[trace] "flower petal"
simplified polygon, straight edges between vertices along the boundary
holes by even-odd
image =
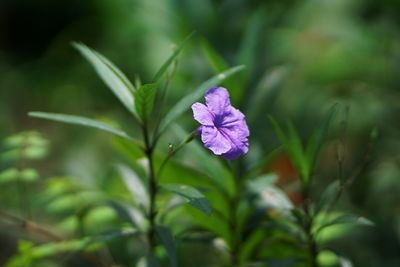
[[[223,116],[223,115],[230,106],[230,100],[228,90],[222,87],[215,87],[208,90],[205,96],[206,102],[208,108],[214,115],[219,116]]]
[[[231,143],[231,149],[225,153],[221,155],[223,158],[231,160],[235,159],[240,156],[248,152],[249,142],[248,143],[249,130],[247,125],[244,119],[235,121],[235,123],[228,126],[223,127],[219,128],[221,134],[225,136]]]
[[[192,108],[194,119],[198,121],[199,123],[203,125],[212,126],[214,125],[213,120],[214,116],[213,115],[205,105],[200,103],[194,103],[191,108]]]
[[[231,106],[229,106],[226,110],[225,114],[224,115],[221,120],[220,125],[222,127],[240,126],[244,126],[247,130],[248,132],[248,129],[247,125],[245,121],[245,117],[242,112],[241,112],[237,109]]]
[[[232,144],[225,136],[220,133],[216,127],[210,126],[202,126],[201,129],[201,138],[206,148],[210,149],[214,154],[219,155],[220,155],[227,152],[232,149]]]

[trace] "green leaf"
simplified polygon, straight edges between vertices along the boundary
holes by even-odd
[[[268,115],[268,117],[273,127],[273,129],[275,133],[278,137],[281,142],[282,142],[285,149],[287,149],[289,146],[289,141],[284,132],[280,126],[275,119],[275,118],[270,115]]]
[[[92,49],[81,43],[73,43],[73,45],[92,65],[95,69],[97,73],[100,77],[116,96],[121,102],[130,112],[136,116],[134,105],[134,99],[132,93],[134,91],[134,87],[131,83],[126,77],[116,66],[103,56],[99,53]]]
[[[374,223],[368,219],[363,217],[361,217],[354,215],[343,215],[334,219],[329,222],[322,225],[317,228],[315,232],[317,234],[322,230],[328,227],[336,225],[345,224],[355,225],[364,226],[374,226]]]
[[[213,69],[218,72],[221,72],[226,69],[230,67],[229,66],[226,62],[211,45],[207,40],[203,38],[201,41],[201,45],[204,53],[205,53],[206,57],[210,63]]]
[[[0,184],[4,184],[12,182],[21,181],[29,183],[29,182],[33,182],[39,179],[39,175],[37,171],[31,168],[24,168],[26,169],[19,170],[15,168],[10,168],[0,172]]]
[[[39,176],[38,172],[34,169],[30,168],[26,168],[26,169],[21,170],[19,174],[20,178],[25,182],[33,182],[39,179],[40,176]]]
[[[229,65],[223,58],[211,45],[204,37],[201,42],[201,45],[207,59],[211,66],[214,70],[217,73],[221,72],[229,68],[230,67]],[[232,79],[225,80],[224,83],[228,89],[229,88],[230,93],[234,92],[238,92],[239,90],[243,90],[240,84],[237,79]],[[239,99],[234,99],[234,101],[238,100]]]
[[[173,106],[167,114],[163,119],[160,124],[159,133],[161,133],[176,119],[186,111],[188,110],[193,103],[203,96],[208,89],[219,84],[224,80],[230,76],[236,73],[244,68],[244,66],[236,66],[225,71],[219,74],[214,76],[203,83],[198,87],[190,94],[186,96]]]
[[[134,94],[135,98],[135,105],[136,111],[139,116],[143,122],[147,121],[149,117],[151,114],[153,108],[155,96],[157,88],[157,84],[146,84],[136,89]]]
[[[287,124],[289,133],[286,135],[280,126],[272,116],[268,116],[270,120],[273,127],[274,131],[280,140],[283,144],[283,146],[290,156],[291,160],[296,167],[304,184],[308,182],[308,174],[306,162],[301,143],[300,139],[293,125],[289,121]]]
[[[19,171],[15,168],[11,168],[4,170],[0,172],[0,184],[4,184],[15,181],[18,179],[19,175]]]
[[[250,97],[249,103],[252,105],[247,105],[247,109],[246,113],[248,121],[254,121],[257,119],[257,115],[266,107],[271,105],[278,94],[279,90],[283,84],[286,80],[290,73],[290,68],[287,66],[279,66],[266,71],[260,81],[256,86],[254,92]]]
[[[58,254],[71,253],[82,251],[90,250],[93,245],[99,244],[113,240],[119,238],[127,237],[132,236],[138,234],[137,230],[129,228],[131,229],[124,229],[120,230],[107,234],[96,236],[57,242],[52,242],[34,246],[29,247],[25,245],[23,249],[20,250],[18,254],[10,258],[10,259],[5,266],[9,267],[26,266],[24,265],[20,265],[28,259],[32,261],[36,261],[45,258],[51,257]]]
[[[310,171],[306,157],[304,152],[302,143],[300,138],[296,130],[293,125],[289,120],[287,123],[288,131],[289,145],[288,150],[290,154],[294,164],[295,164],[300,175],[306,185],[309,181],[310,177]]]
[[[177,47],[173,53],[160,68],[155,75],[152,80],[155,83],[157,83],[161,78],[168,68],[170,66],[180,53],[187,42],[192,38],[195,33],[196,32],[193,32],[187,36],[181,44]]]
[[[163,189],[173,192],[183,197],[187,200],[189,204],[203,212],[208,215],[211,215],[212,210],[209,202],[202,193],[195,188],[190,186],[185,185],[173,184],[166,184],[161,186]]]
[[[274,184],[275,184],[278,179],[278,175],[274,173],[270,173],[255,178],[253,179],[248,180],[248,184],[247,184],[250,190],[254,192],[260,192],[265,188]]]
[[[122,201],[112,200],[112,199],[106,202],[117,214],[121,219],[128,222],[133,225],[139,230],[143,232],[145,232],[147,228],[147,222],[145,216],[142,211],[135,207],[130,203],[126,203]]]
[[[116,166],[127,188],[130,192],[134,201],[138,204],[142,206],[147,210],[149,206],[149,198],[148,193],[145,186],[142,181],[139,177],[132,169],[125,165],[120,164]]]
[[[167,252],[172,267],[177,267],[176,251],[175,244],[175,239],[171,232],[169,228],[165,227],[166,226],[157,225],[155,228],[157,236],[161,243],[163,245]]]
[[[154,254],[150,254],[140,259],[137,264],[136,267],[160,267],[160,265],[157,259]]]
[[[344,257],[340,256],[339,259],[340,267],[352,267],[354,266],[350,260]]]
[[[327,208],[331,205],[335,198],[335,197],[338,193],[340,182],[339,180],[336,180],[334,181],[326,187],[327,188],[323,191],[317,204],[317,212],[321,211]]]
[[[310,139],[307,145],[306,150],[306,155],[309,166],[311,171],[314,169],[319,153],[320,150],[324,142],[330,125],[333,118],[336,113],[337,107],[337,105],[334,105],[329,111],[322,125]]]
[[[79,116],[63,114],[52,113],[40,112],[29,112],[28,115],[33,117],[45,119],[71,124],[79,125],[87,127],[101,130],[126,139],[133,140],[133,138],[129,136],[124,132],[120,130],[116,129],[109,125],[99,121]]]
[[[317,261],[320,266],[337,266],[339,260],[337,255],[332,251],[328,250],[323,250],[319,252],[317,257]]]
[[[257,60],[257,46],[262,35],[261,33],[263,24],[265,23],[265,15],[262,9],[260,9],[252,15],[248,21],[249,21],[241,43],[236,62],[240,64],[246,65],[248,67],[245,72],[243,72],[241,76],[241,81],[240,83],[242,87],[251,77],[252,72],[255,65],[255,60]],[[244,90],[242,90],[240,89],[232,92],[232,98],[235,100],[241,100],[243,95]]]

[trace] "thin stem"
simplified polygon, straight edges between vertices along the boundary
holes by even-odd
[[[303,229],[307,239],[307,244],[309,257],[310,259],[310,266],[313,267],[319,267],[317,260],[318,252],[318,245],[317,245],[313,231],[314,216],[311,211],[310,206],[310,184],[308,184],[303,187],[303,192],[305,199],[303,206],[303,209],[305,216],[303,224]]]
[[[168,154],[164,159],[159,168],[157,173],[157,177],[161,177],[161,175],[166,165],[171,158],[185,146],[183,145],[185,145],[193,140],[197,134],[197,130],[195,130],[188,135],[176,148],[173,148],[171,144],[170,147],[171,148]]]
[[[238,218],[237,213],[238,207],[240,203],[240,197],[241,199],[240,192],[236,189],[234,194],[229,200],[230,211],[229,214],[229,226],[231,238],[231,267],[238,267],[241,265],[239,255],[241,249],[242,243],[242,238],[237,219]],[[230,162],[226,162],[229,167],[234,175],[235,183],[237,188],[242,188],[242,161],[238,160],[235,166]]]
[[[148,216],[149,225],[149,229],[147,234],[149,245],[150,252],[153,253],[155,246],[156,246],[155,229],[156,208],[155,205],[158,188],[157,189],[157,184],[154,167],[153,156],[154,148],[150,141],[147,122],[145,121],[142,126],[143,136],[145,144],[145,152],[149,165],[149,178],[148,176],[149,185],[148,183],[150,198],[150,204]]]
[[[155,205],[158,188],[155,174],[154,169],[153,156],[153,152],[151,148],[149,151],[148,149],[147,155],[149,163],[149,183],[150,201],[150,205],[148,217],[150,226],[148,234],[148,238],[150,246],[150,251],[154,251],[153,250],[156,244],[155,235],[155,227],[156,209]]]
[[[318,249],[317,244],[312,231],[314,219],[312,214],[310,212],[309,206],[306,202],[304,210],[306,215],[304,228],[307,238],[307,243],[309,252],[310,262],[312,267],[317,267],[319,266],[317,262]]]
[[[44,227],[32,221],[21,218],[5,212],[4,211],[0,211],[0,220],[4,220],[21,227],[24,230],[29,233],[35,233],[53,241],[59,241],[63,239],[59,236],[50,231]]]

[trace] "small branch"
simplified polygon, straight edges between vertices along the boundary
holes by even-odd
[[[150,226],[148,234],[148,238],[150,246],[150,252],[151,250],[152,252],[156,245],[155,236],[155,225],[156,209],[155,205],[158,188],[155,174],[154,170],[153,157],[152,150],[150,150],[147,155],[149,163],[149,179],[150,201],[150,205],[148,217]]]
[[[161,175],[166,165],[170,159],[188,143],[192,141],[196,136],[197,134],[197,130],[196,130],[191,133],[174,149],[173,149],[172,145],[170,145],[170,149],[168,154],[161,164],[159,168],[157,173],[157,177],[161,177]]]
[[[319,249],[312,231],[313,229],[314,220],[314,216],[311,212],[310,207],[311,198],[310,200],[311,192],[311,184],[308,184],[303,186],[303,194],[305,198],[305,200],[303,204],[303,209],[305,216],[304,221],[302,227],[307,239],[307,243],[308,251],[310,259],[310,266],[313,267],[319,267],[317,260],[318,252]]]
[[[32,221],[26,220],[22,218],[13,215],[5,212],[4,211],[0,211],[0,220],[7,221],[17,226],[22,228],[24,230],[29,233],[35,233],[44,237],[48,238],[49,240],[56,241],[61,241],[62,239],[61,237],[48,230],[44,227]]]

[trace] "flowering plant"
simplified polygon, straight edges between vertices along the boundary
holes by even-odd
[[[249,143],[248,142],[249,130],[245,120],[245,116],[238,110],[232,106],[231,107],[228,90],[222,87],[215,87],[208,90],[205,96],[207,106],[200,103],[193,104],[192,107],[194,117],[201,125],[199,129],[202,141],[206,148],[210,149],[215,155],[221,155],[224,159],[233,160],[248,152]]]

